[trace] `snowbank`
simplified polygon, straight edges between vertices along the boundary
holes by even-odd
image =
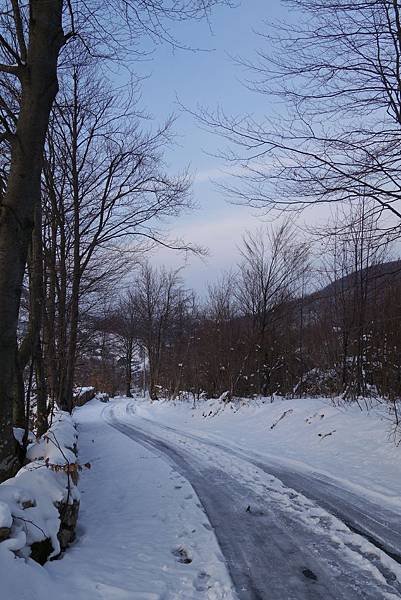
[[[77,433],[71,416],[67,413],[58,411],[50,428],[40,439],[29,446],[27,453],[28,464],[21,469],[15,477],[7,480],[0,485],[0,562],[7,560],[6,553],[12,553],[17,557],[26,558],[30,557],[43,564],[47,559],[57,556],[73,538],[79,506],[79,494],[76,487],[78,468],[76,455],[77,449]]]
[[[74,406],[82,406],[91,400],[96,396],[96,392],[95,388],[91,386],[81,387],[75,389],[73,398],[74,402]]]
[[[309,398],[285,400],[276,396],[273,402],[269,399],[237,399],[227,403],[219,399],[199,401],[193,409],[193,402],[161,402],[150,404],[135,398],[133,409],[139,417],[144,417],[207,439],[222,441],[236,449],[261,456],[297,471],[314,471],[340,481],[342,486],[369,496],[373,501],[401,507],[400,448],[394,435],[393,421],[387,405],[381,404],[372,405],[370,410],[362,410],[355,404],[336,404],[325,398]]]

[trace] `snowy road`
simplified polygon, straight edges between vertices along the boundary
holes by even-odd
[[[190,483],[196,492],[214,530],[239,597],[244,600],[365,599],[377,600],[401,598],[401,567],[397,561],[401,551],[400,516],[390,510],[385,510],[350,492],[342,489],[331,480],[317,475],[293,472],[281,466],[218,442],[189,434],[137,416],[133,402],[108,406],[103,414],[106,421],[126,436],[165,457]]]

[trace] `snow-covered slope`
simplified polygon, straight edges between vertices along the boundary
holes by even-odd
[[[151,404],[139,400],[135,402],[135,410],[138,415],[213,440],[221,440],[235,448],[241,448],[248,452],[262,455],[297,470],[315,471],[338,480],[344,486],[370,495],[373,499],[396,505],[401,508],[401,448],[395,445],[392,422],[385,408],[379,405],[371,410],[360,410],[356,404],[337,406],[326,399],[307,398],[290,400],[275,399],[271,404],[270,399],[264,400],[227,403],[216,400],[200,402],[194,410],[191,402],[155,402]]]
[[[167,462],[176,466],[194,487],[213,525],[239,596],[245,600],[260,598],[302,600],[329,598],[335,600],[379,600],[401,598],[401,507],[398,495],[399,483],[393,479],[398,475],[399,449],[387,439],[387,420],[379,408],[368,415],[352,406],[343,411],[321,400],[282,401],[253,403],[247,406],[220,401],[203,402],[194,410],[189,403],[149,403],[121,398],[112,402],[105,415],[111,425],[131,439],[164,455]]]
[[[3,558],[0,562],[0,567],[14,558],[14,551],[20,557],[29,557],[35,544],[50,540],[52,548],[43,552],[45,561],[48,555],[55,556],[59,554],[62,548],[59,541],[60,527],[64,527],[61,517],[61,511],[73,506],[77,513],[79,505],[79,494],[71,475],[76,464],[76,454],[77,434],[70,414],[59,411],[55,416],[50,429],[38,440],[28,446],[27,457],[28,463],[13,477],[0,484],[0,527],[3,533],[0,543],[0,554]],[[7,557],[7,551],[12,554]]]
[[[344,513],[354,498],[370,499],[374,506],[388,507],[390,517],[401,514],[400,448],[395,445],[391,433],[391,423],[385,410],[379,407],[366,412],[356,406],[340,407],[322,399],[285,400],[226,403],[216,400],[199,403],[195,409],[187,402],[149,402],[123,399],[113,399],[107,406],[95,399],[75,412],[80,435],[80,463],[91,462],[92,469],[83,471],[80,482],[81,506],[77,540],[61,559],[41,567],[35,563],[11,556],[10,551],[0,557],[0,573],[2,592],[7,600],[42,600],[45,596],[63,600],[233,600],[236,596],[214,532],[193,488],[160,451],[143,447],[107,424],[104,417],[112,411],[124,423],[140,427],[152,421],[159,423],[156,429],[181,445],[188,460],[192,460],[190,449],[214,463],[218,455],[233,469],[239,469],[239,481],[244,483],[256,473],[262,483],[267,477],[277,487],[265,501],[274,503],[277,495],[286,499],[285,511],[290,511],[293,498],[304,498],[291,493],[292,481],[280,484],[280,468],[284,475],[302,473],[301,482],[310,481],[315,493],[326,479],[338,483],[338,493],[349,490],[350,494],[339,497]],[[344,530],[344,536],[360,546],[365,578],[369,576],[369,557],[373,556],[375,578],[382,577],[383,566],[398,574],[399,566],[360,536],[355,537],[334,518],[326,515],[336,532]],[[308,511],[319,516],[322,511],[315,502],[302,499]],[[394,539],[386,532],[386,544],[397,543],[398,529],[394,527]],[[247,516],[246,507],[239,503],[240,514]],[[207,445],[196,443],[197,439],[210,441]],[[255,462],[242,460],[240,456],[253,458]],[[249,488],[251,510],[253,486]],[[275,469],[269,477],[269,464]],[[168,428],[182,432],[178,436]],[[257,467],[258,460],[265,470]]]

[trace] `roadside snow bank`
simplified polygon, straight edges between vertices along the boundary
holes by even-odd
[[[335,405],[328,399],[307,398],[286,400],[276,397],[273,403],[267,398],[256,400],[243,399],[227,403],[220,400],[199,401],[194,408],[192,402],[174,402],[162,401],[151,403],[136,399],[131,403],[138,416],[151,419],[177,429],[216,441],[223,441],[226,445],[254,455],[260,455],[274,462],[298,471],[314,471],[340,481],[343,486],[367,495],[377,502],[384,502],[401,507],[401,488],[400,467],[401,448],[394,443],[392,421],[386,407],[379,404],[369,410],[360,410],[356,404]]]
[[[82,406],[93,399],[96,395],[96,391],[94,387],[90,386],[85,387],[79,387],[74,390],[74,406]]]
[[[78,468],[76,455],[77,449],[77,434],[72,418],[68,413],[58,411],[50,428],[39,440],[28,447],[27,456],[28,464],[19,470],[16,476],[0,484],[0,568],[2,561],[7,561],[6,553],[13,553],[16,557],[31,558],[42,564],[49,558],[57,556],[73,539],[79,507],[79,494],[76,487]]]

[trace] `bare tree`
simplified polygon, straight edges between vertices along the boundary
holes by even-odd
[[[51,107],[57,92],[57,62],[60,51],[66,40],[62,27],[62,0],[51,2],[30,1],[27,8],[17,1],[10,1],[1,9],[0,20],[1,33],[0,42],[0,75],[1,139],[9,144],[11,157],[0,208],[0,362],[2,369],[0,380],[0,478],[4,478],[16,468],[16,462],[12,428],[12,391],[15,361],[17,324],[23,278],[34,221],[35,207],[40,203],[40,184],[43,149]],[[8,102],[11,77],[18,80],[19,91],[18,113],[13,113],[13,105]]]
[[[399,151],[401,131],[401,73],[400,69],[401,27],[400,6],[391,0],[354,1],[285,0],[285,4],[294,10],[289,21],[261,33],[262,46],[255,60],[240,60],[241,65],[249,70],[250,87],[263,95],[280,101],[278,118],[258,119],[249,115],[232,117],[219,110],[214,114],[204,111],[199,118],[232,143],[224,156],[232,170],[237,170],[238,179],[225,188],[235,200],[266,210],[298,210],[310,205],[348,200],[358,202],[363,198],[372,201],[371,210],[380,215],[385,213],[393,219],[382,226],[397,233],[401,214],[400,156]]]
[[[209,285],[205,308],[205,317],[201,332],[204,349],[203,362],[203,368],[205,376],[203,380],[203,387],[211,395],[219,395],[227,391],[231,397],[237,393],[240,381],[246,365],[248,356],[244,352],[244,328],[239,320],[240,312],[240,307],[237,296],[238,286],[238,279],[235,273],[231,271],[223,274],[214,284]]]
[[[368,203],[362,200],[359,206],[350,206],[337,211],[334,224],[325,228],[324,239],[325,272],[330,282],[328,290],[329,300],[326,304],[326,308],[332,320],[331,333],[334,337],[339,355],[331,356],[331,363],[338,366],[339,376],[339,391],[349,398],[369,395],[369,386],[372,382],[369,373],[369,348],[372,322],[381,320],[380,310],[376,304],[379,283],[376,279],[379,268],[389,258],[389,242],[381,240],[377,233],[377,217],[373,217]]]
[[[170,271],[154,269],[146,263],[142,268],[139,276],[133,285],[134,293],[135,310],[138,320],[139,340],[146,349],[147,354],[149,375],[148,384],[149,393],[152,400],[159,398],[162,385],[162,374],[164,365],[175,334],[177,323],[182,312],[183,303],[187,302],[187,295],[182,287],[178,271]]]
[[[300,292],[302,285],[302,279],[307,267],[308,250],[306,245],[294,240],[294,230],[289,221],[284,221],[279,227],[265,231],[259,230],[256,234],[248,233],[244,236],[241,252],[242,258],[237,295],[239,307],[243,314],[251,317],[252,321],[251,343],[257,358],[257,371],[259,378],[259,392],[265,395],[268,390],[273,370],[278,367],[280,361],[276,362],[273,358],[273,352],[272,339],[268,339],[269,330],[281,313],[283,307]]]
[[[207,17],[212,7],[227,2],[216,0],[147,1],[139,3],[132,1],[78,3],[74,2],[30,0],[25,3],[15,0],[3,0],[0,9],[0,144],[6,155],[0,162],[0,360],[2,370],[0,381],[0,478],[4,478],[15,470],[17,463],[15,456],[12,426],[12,392],[15,366],[17,325],[22,289],[22,284],[34,223],[35,209],[40,203],[42,159],[50,112],[58,90],[58,64],[60,52],[67,41],[81,40],[89,55],[100,57],[121,60],[144,33],[155,41],[164,39],[171,43],[176,43],[167,26],[168,21]],[[68,25],[68,32],[63,32],[63,16]],[[67,381],[71,381],[72,366]],[[70,57],[75,53],[71,48]]]
[[[62,294],[61,328],[60,353],[64,353],[57,395],[58,404],[68,410],[72,407],[72,391],[78,334],[79,308],[83,277],[106,248],[120,248],[121,242],[129,237],[153,243],[161,241],[168,245],[158,226],[160,219],[177,215],[179,210],[190,205],[188,193],[189,181],[185,174],[176,177],[168,176],[163,169],[163,151],[170,141],[170,121],[154,132],[143,131],[138,117],[124,107],[119,106],[115,96],[103,80],[97,78],[94,69],[86,67],[73,68],[71,81],[66,83],[55,106],[49,133],[48,155],[45,171],[50,222],[59,222],[59,230],[53,242],[53,253],[59,245],[62,270],[71,262],[71,270],[63,275],[63,285],[58,288]]]
[[[125,384],[125,393],[127,397],[132,397],[132,372],[135,349],[139,349],[139,336],[138,317],[136,309],[136,299],[133,291],[129,291],[121,299],[113,320],[113,330],[121,342],[124,360]]]

